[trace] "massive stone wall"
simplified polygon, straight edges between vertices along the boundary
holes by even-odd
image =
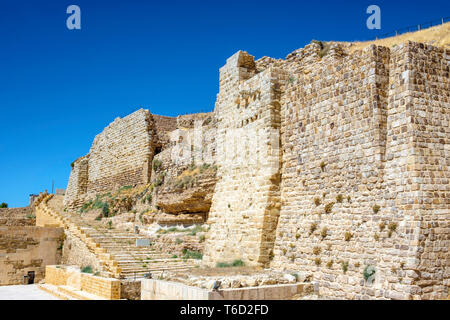
[[[93,144],[88,155],[74,161],[65,196],[64,202],[65,206],[78,207],[88,198],[92,198],[95,194],[107,191],[126,185],[134,185],[150,183],[153,156],[164,147],[168,146],[170,142],[168,133],[176,127],[176,118],[151,115],[148,110],[141,109],[122,119],[118,118],[95,137]]]
[[[94,141],[89,153],[88,183],[87,188],[88,192],[100,192],[112,189],[127,184],[138,184],[143,182],[144,171],[150,169],[143,167],[144,163],[148,163],[152,157],[153,151],[151,147],[153,138],[150,129],[150,113],[142,109],[122,119],[118,118],[112,123],[100,134],[95,137]]]
[[[415,250],[405,274],[411,282],[410,292],[405,291],[413,296],[419,296],[423,298],[440,299],[448,297],[450,285],[450,257],[448,250],[450,243],[450,183],[450,151],[449,147],[450,129],[450,51],[416,43],[411,43],[395,52],[394,57],[402,57],[402,63],[397,62],[397,76],[391,82],[391,88],[400,82],[407,90],[404,99],[397,99],[398,106],[394,103],[395,108],[404,112],[406,120],[395,119],[388,133],[388,144],[397,145],[395,137],[403,137],[405,145],[409,146],[407,156],[403,163],[402,173],[406,175],[397,180],[396,186],[392,188],[391,194],[404,192],[405,198],[390,198],[392,212],[397,211],[407,217],[403,231],[407,234],[412,232],[415,236],[407,245]]]
[[[314,43],[289,55],[285,61],[264,58],[254,63],[251,56],[241,52],[230,58],[221,70],[220,89],[215,111],[218,122],[217,142],[219,177],[210,214],[211,230],[208,234],[204,260],[207,265],[240,258],[247,263],[265,265],[272,258],[271,267],[309,273],[320,286],[320,293],[326,297],[355,299],[362,298],[445,298],[449,287],[448,224],[450,220],[448,197],[449,160],[449,52],[429,46],[410,43],[391,49],[372,46],[348,56],[342,45],[332,44],[326,53],[321,43]],[[278,127],[281,135],[281,165],[277,164],[273,142],[248,148],[244,134],[240,130],[238,142],[227,139],[227,134],[239,128],[251,131],[253,125],[257,128],[274,128],[273,138]],[[251,163],[251,153],[269,152],[272,161],[263,164]],[[281,124],[273,117],[259,123],[258,113],[263,114],[281,112]],[[376,270],[374,281],[364,279],[364,271]],[[257,85],[265,77],[273,82],[272,86]],[[271,100],[261,103],[259,98],[271,92]],[[276,238],[272,236],[276,226]]]
[[[310,272],[320,285],[321,294],[326,297],[354,299],[363,298],[446,298],[448,288],[448,225],[450,218],[445,194],[448,190],[448,146],[449,96],[448,64],[443,50],[411,43],[391,50],[373,46],[348,57],[333,49],[323,60],[312,63],[302,63],[301,58],[289,64],[293,80],[283,96],[282,111],[283,145],[282,192],[282,204],[272,267]],[[363,278],[364,269],[372,265],[376,271],[375,280],[372,284]]]
[[[208,222],[212,228],[208,234],[204,258],[205,264],[214,265],[220,261],[231,261],[242,258],[247,264],[255,265],[267,263],[274,240],[276,226],[280,205],[279,201],[280,165],[279,135],[280,119],[280,83],[284,78],[284,72],[274,66],[258,73],[253,57],[240,51],[227,60],[227,64],[220,70],[220,89],[215,110],[217,121],[217,162],[219,179],[216,186]]]
[[[276,268],[289,268],[313,273],[315,281],[321,281],[321,288],[324,296],[330,296],[335,288],[330,288],[330,283],[338,277],[346,278],[353,274],[353,281],[339,287],[337,297],[354,298],[358,291],[346,289],[362,279],[361,270],[368,263],[372,262],[374,242],[373,235],[382,214],[374,215],[372,207],[376,205],[383,206],[381,202],[384,190],[380,187],[383,180],[381,159],[384,155],[386,108],[383,89],[387,87],[388,79],[386,71],[389,60],[388,51],[382,48],[371,48],[351,56],[343,56],[337,47],[331,49],[328,55],[320,59],[318,45],[312,45],[289,59],[288,68],[291,80],[283,96],[282,107],[282,146],[283,150],[282,183],[282,205],[272,266]],[[344,274],[341,267],[349,262],[349,270]],[[359,269],[353,266],[359,262]],[[344,296],[351,293],[354,297]]]
[[[32,270],[35,274],[35,282],[38,282],[44,278],[45,269],[45,265],[56,264],[60,262],[63,237],[63,228],[46,228],[27,226],[14,226],[12,227],[0,226],[0,285],[8,285],[23,284],[23,277],[27,275]]]

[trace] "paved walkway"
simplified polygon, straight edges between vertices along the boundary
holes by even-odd
[[[0,286],[0,300],[59,300],[58,298],[43,291],[38,288],[37,285],[15,285],[11,286]]]

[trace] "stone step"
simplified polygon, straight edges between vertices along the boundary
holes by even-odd
[[[72,297],[76,300],[108,300],[106,299],[98,296],[84,291],[78,290],[69,286],[58,286],[58,291],[64,294]]]
[[[86,234],[91,238],[98,240],[96,241],[108,242],[123,241],[123,242],[127,241],[131,241],[135,242],[137,238],[138,239],[149,239],[144,237],[123,236],[115,236],[111,235],[105,236],[94,236],[90,234]]]
[[[147,256],[133,256],[121,257],[113,256],[112,259],[118,262],[123,263],[130,261],[136,262],[137,261],[152,261],[172,259],[178,259],[176,258],[172,258],[172,255],[160,254],[161,255]]]
[[[132,250],[132,248],[123,248],[113,249],[103,248],[113,257],[114,257],[120,254],[123,254],[137,258],[145,256],[151,256],[158,253],[154,251],[144,251]],[[163,254],[165,253],[160,253]]]
[[[107,251],[113,254],[115,251],[115,253],[120,252],[125,254],[129,252],[142,253],[148,253],[155,252],[155,251],[149,248],[141,247],[132,247],[126,246],[120,247],[116,246],[112,247],[106,246],[102,246],[102,248],[109,250]]]
[[[43,291],[52,295],[62,300],[78,300],[73,297],[64,293],[59,291],[57,286],[56,286],[49,284],[38,284],[38,288]]]
[[[170,272],[177,271],[175,272],[182,271],[188,271],[192,268],[188,268],[184,267],[185,268],[178,267],[180,268],[175,268],[155,269],[151,269],[141,270],[122,272],[120,275],[120,277],[124,278],[144,276],[148,273],[153,273],[151,274],[155,275],[161,274],[165,272]]]
[[[144,257],[148,256],[152,257],[158,255],[168,255],[172,256],[171,254],[157,251],[155,250],[149,250],[145,252],[136,252],[135,254],[131,254],[126,252],[122,252],[114,254],[114,258],[129,257],[131,256],[136,257]]]
[[[127,278],[133,278],[134,276],[139,277],[143,277],[146,273],[150,272],[153,274],[160,274],[166,271],[187,271],[192,268],[186,267],[171,267],[173,268],[168,268],[152,270],[152,269],[137,271],[129,271],[123,272],[122,271],[121,276]]]
[[[160,264],[158,265],[147,265],[146,267],[138,265],[134,266],[124,266],[124,269],[121,269],[121,274],[125,273],[134,272],[155,271],[161,270],[180,269],[190,269],[193,267],[191,266],[187,266],[183,264],[174,265],[170,265]]]
[[[111,240],[105,241],[107,240],[101,240],[94,238],[90,237],[90,239],[91,239],[97,243],[101,244],[103,246],[110,246],[119,245],[117,246],[123,245],[136,246],[136,239],[117,240]]]
[[[128,248],[133,249],[137,251],[147,251],[156,250],[149,246],[137,246],[133,243],[134,244],[116,244],[118,243],[112,244],[102,244],[100,243],[98,244],[102,246],[100,247],[108,248],[112,250],[114,250],[116,247],[117,249]]]
[[[90,236],[102,238],[100,237],[112,237],[110,236],[117,238],[147,238],[146,236],[142,235],[138,235],[130,233],[117,233],[111,232],[113,233],[101,232],[94,232],[86,230],[83,230],[83,233],[84,232],[90,235]]]
[[[113,260],[117,261],[117,263],[122,263],[120,264],[131,262],[137,262],[135,263],[144,262],[164,261],[169,261],[177,259],[178,258],[173,258],[170,256],[159,256],[161,257],[147,258],[132,257],[122,258],[114,258]]]
[[[126,238],[148,238],[144,235],[138,235],[131,233],[113,233],[99,232],[95,232],[83,230],[83,231],[91,236],[97,237],[101,238],[102,237],[108,238],[107,237]]]
[[[142,267],[128,267],[126,266],[122,269],[121,267],[121,273],[132,272],[142,271],[149,270],[169,270],[174,268],[176,269],[180,268],[184,268],[188,269],[193,267],[192,265],[182,264],[184,263],[168,264],[161,263],[159,264],[154,264],[156,265],[149,264],[145,267],[141,266]]]
[[[136,239],[150,239],[145,235],[141,235],[126,231],[114,229],[109,229],[105,226],[85,221],[78,216],[65,214],[59,218],[59,213],[54,215],[68,230],[80,238],[83,242],[87,244],[91,251],[95,253],[100,260],[106,271],[110,271],[112,276],[121,277],[140,277],[149,272],[160,273],[166,270],[188,270],[194,267],[194,263],[177,258],[171,258],[172,254],[161,252],[156,250],[151,247],[136,247]],[[63,288],[59,289],[66,295],[72,294],[79,299],[85,298],[70,288]]]
[[[127,266],[134,265],[144,265],[142,264],[150,265],[158,263],[181,263],[185,262],[181,259],[160,259],[156,260],[148,260],[140,261],[134,260],[124,261],[116,260],[118,265],[122,268],[126,268]]]

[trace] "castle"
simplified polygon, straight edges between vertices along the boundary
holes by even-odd
[[[450,147],[450,51],[425,44],[410,42],[390,48],[372,45],[351,54],[343,44],[333,43],[326,49],[322,43],[316,42],[289,54],[284,61],[265,57],[255,61],[253,56],[241,50],[233,55],[220,70],[220,89],[213,113],[188,115],[175,118],[158,116],[142,109],[122,119],[117,119],[95,138],[89,154],[74,161],[64,201],[67,208],[78,208],[97,194],[123,186],[156,185],[151,202],[162,212],[176,215],[181,221],[191,215],[200,215],[209,226],[202,264],[213,267],[217,262],[241,259],[248,265],[311,273],[319,286],[320,294],[328,298],[353,299],[364,297],[383,299],[438,299],[447,297],[450,284],[449,230],[450,216]],[[177,179],[192,163],[207,169],[198,173],[197,181]],[[364,276],[368,267],[375,271],[374,282],[369,286]]]

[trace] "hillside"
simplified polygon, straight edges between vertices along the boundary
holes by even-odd
[[[428,43],[438,47],[442,47],[450,50],[450,21],[448,23],[419,31],[407,33],[392,37],[377,40],[373,41],[359,42],[355,42],[351,43],[350,47],[350,51],[353,52],[357,50],[360,50],[372,44],[389,47],[403,43],[407,41],[412,41],[422,43]]]

